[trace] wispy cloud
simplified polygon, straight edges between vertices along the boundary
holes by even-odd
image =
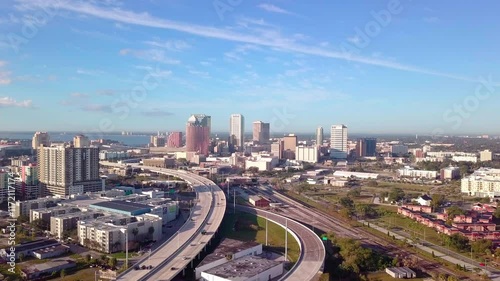
[[[208,72],[193,70],[189,70],[189,73],[200,77],[203,78],[210,78],[210,74]]]
[[[121,55],[131,55],[144,60],[158,62],[166,64],[179,64],[180,62],[181,61],[177,60],[171,58],[167,56],[164,50],[157,49],[139,50],[127,49],[123,49],[119,51],[120,56]]]
[[[175,115],[173,113],[165,110],[155,108],[150,110],[144,111],[141,112],[141,115],[149,117],[162,117]]]
[[[24,10],[38,10],[52,7],[56,4],[59,9],[74,12],[85,15],[127,24],[172,30],[198,36],[269,47],[281,51],[299,53],[327,58],[349,61],[391,69],[449,78],[464,81],[479,82],[479,79],[462,76],[428,69],[422,68],[417,66],[362,56],[346,52],[326,49],[321,47],[299,44],[288,38],[281,36],[275,32],[265,34],[259,34],[239,33],[229,29],[212,27],[173,21],[156,17],[144,12],[138,13],[117,7],[111,8],[94,5],[90,3],[80,1],[64,2],[56,0],[18,0]],[[272,35],[272,37],[265,35]]]
[[[76,73],[81,75],[98,76],[104,74],[104,71],[96,69],[88,69],[78,68],[76,71]]]
[[[98,104],[86,104],[88,105],[84,105],[80,106],[80,109],[84,111],[93,112],[99,112],[108,113],[112,112],[112,108],[108,105]]]
[[[5,61],[0,61],[0,81],[0,85],[5,85],[10,84],[12,80],[11,77],[11,72],[6,70],[1,69],[2,68],[8,63]]]
[[[33,105],[32,100],[26,100],[18,101],[11,97],[5,96],[4,97],[0,97],[0,107],[12,107],[29,108],[33,108]]]
[[[74,98],[86,98],[90,95],[84,93],[74,92],[75,93],[71,93],[70,96]]]
[[[257,7],[268,12],[275,13],[292,15],[296,15],[295,14],[282,8],[276,6],[271,4],[263,3],[264,4],[259,4]]]
[[[359,44],[359,43],[361,40],[359,36],[351,36],[353,37],[349,37],[346,39],[347,41],[356,45]]]
[[[156,40],[153,40],[149,41],[145,41],[144,43],[151,46],[162,48],[172,51],[179,51],[191,48],[191,45],[186,42],[182,40],[172,40],[162,41]]]
[[[435,23],[439,21],[439,18],[437,17],[427,17],[423,18],[424,21],[428,23]]]
[[[117,93],[116,92],[115,90],[108,89],[105,89],[97,91],[97,94],[101,96],[113,96]]]

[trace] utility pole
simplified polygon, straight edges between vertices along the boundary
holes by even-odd
[[[177,248],[180,249],[180,234],[178,230],[177,233]]]
[[[285,231],[286,229],[285,234],[285,256],[286,260],[284,261],[288,261],[288,220],[286,217]]]
[[[128,245],[129,247],[128,240],[128,227],[125,231],[127,232],[125,232],[126,244],[126,269],[128,269],[128,247],[129,249]]]
[[[266,227],[265,225],[266,230],[265,245],[268,246],[268,221],[267,212],[266,214]]]
[[[234,207],[233,205],[234,211],[234,215],[236,212],[236,195],[235,191],[236,192],[235,188],[233,188],[233,203]]]

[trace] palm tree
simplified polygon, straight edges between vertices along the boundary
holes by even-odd
[[[137,236],[139,231],[138,228],[134,228],[133,230],[132,228],[132,233],[134,236],[134,240],[136,240],[136,236]]]
[[[148,230],[149,236],[150,234],[151,239],[153,239],[153,235],[155,231],[155,230],[153,226],[150,226]]]

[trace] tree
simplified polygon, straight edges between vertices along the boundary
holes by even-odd
[[[247,170],[252,173],[255,174],[259,172],[259,168],[254,166],[250,167],[247,169]]]
[[[29,217],[25,215],[20,215],[17,219],[18,222],[20,223],[24,223],[29,222]]]
[[[90,263],[91,259],[91,255],[89,254],[88,253],[85,257],[85,261],[88,263]]]
[[[367,217],[372,218],[377,216],[377,212],[376,211],[371,205],[365,204],[356,204],[355,207],[356,212],[359,217],[363,218]]]
[[[24,253],[20,253],[18,256],[19,261],[22,262],[23,262],[23,261],[25,257]]]
[[[150,235],[151,239],[153,239],[153,235],[155,231],[155,228],[152,226],[151,225],[148,229],[148,234]]]
[[[117,264],[117,259],[114,257],[113,257],[108,260],[108,264],[111,268],[115,268]]]
[[[133,228],[132,231],[133,237],[134,235],[134,240],[136,240],[136,236],[137,236],[139,231],[138,228]]]
[[[107,262],[108,257],[106,256],[108,255],[102,254],[100,257],[100,258],[103,263]]]
[[[452,206],[446,209],[446,213],[448,214],[448,218],[447,223],[450,224],[452,224],[451,223],[455,217],[455,216],[464,215],[465,213],[466,212],[457,206]]]
[[[343,207],[347,209],[353,209],[354,207],[354,202],[351,198],[347,197],[342,197],[339,202],[341,205]]]
[[[64,269],[63,268],[60,272],[60,276],[63,280],[66,275],[66,270]]]
[[[445,204],[445,196],[441,194],[434,194],[433,196],[432,194],[431,208],[432,206],[433,210],[437,210],[444,202]]]
[[[480,239],[472,242],[471,243],[472,252],[473,252],[477,254],[484,254],[488,251],[486,250],[491,250],[492,246],[492,240]]]
[[[403,199],[404,199],[405,195],[404,191],[400,188],[392,188],[388,196],[390,202],[397,202]]]
[[[450,275],[449,277],[448,275],[447,281],[458,281],[458,278],[452,275]]]
[[[500,207],[497,207],[494,213],[494,215],[497,219],[500,218]]]
[[[361,190],[358,188],[354,188],[350,190],[347,194],[347,196],[352,198],[353,197],[359,197],[361,194]]]
[[[378,186],[378,182],[374,180],[372,180],[368,182],[367,185],[367,186],[372,187],[376,187]]]
[[[464,236],[458,233],[456,233],[450,236],[443,236],[445,240],[446,244],[447,244],[451,247],[459,251],[466,251],[470,250],[469,239]]]

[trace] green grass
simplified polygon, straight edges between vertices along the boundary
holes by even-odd
[[[119,253],[107,254],[105,255],[109,257],[114,257],[118,260],[122,260],[126,259],[126,253],[124,252],[117,252]],[[138,253],[136,252],[129,251],[129,258],[133,257],[138,256]]]
[[[235,213],[237,214],[227,213],[221,226],[221,230],[222,236],[227,238],[244,241],[254,241],[263,244],[265,247],[266,223],[265,218],[261,218],[251,214],[240,212]],[[285,230],[280,226],[271,222],[268,222],[268,249],[280,253],[284,253],[285,245]],[[300,254],[300,249],[298,243],[291,234],[288,234],[288,256],[291,262],[296,262]],[[232,230],[237,220],[239,228],[236,230]]]

